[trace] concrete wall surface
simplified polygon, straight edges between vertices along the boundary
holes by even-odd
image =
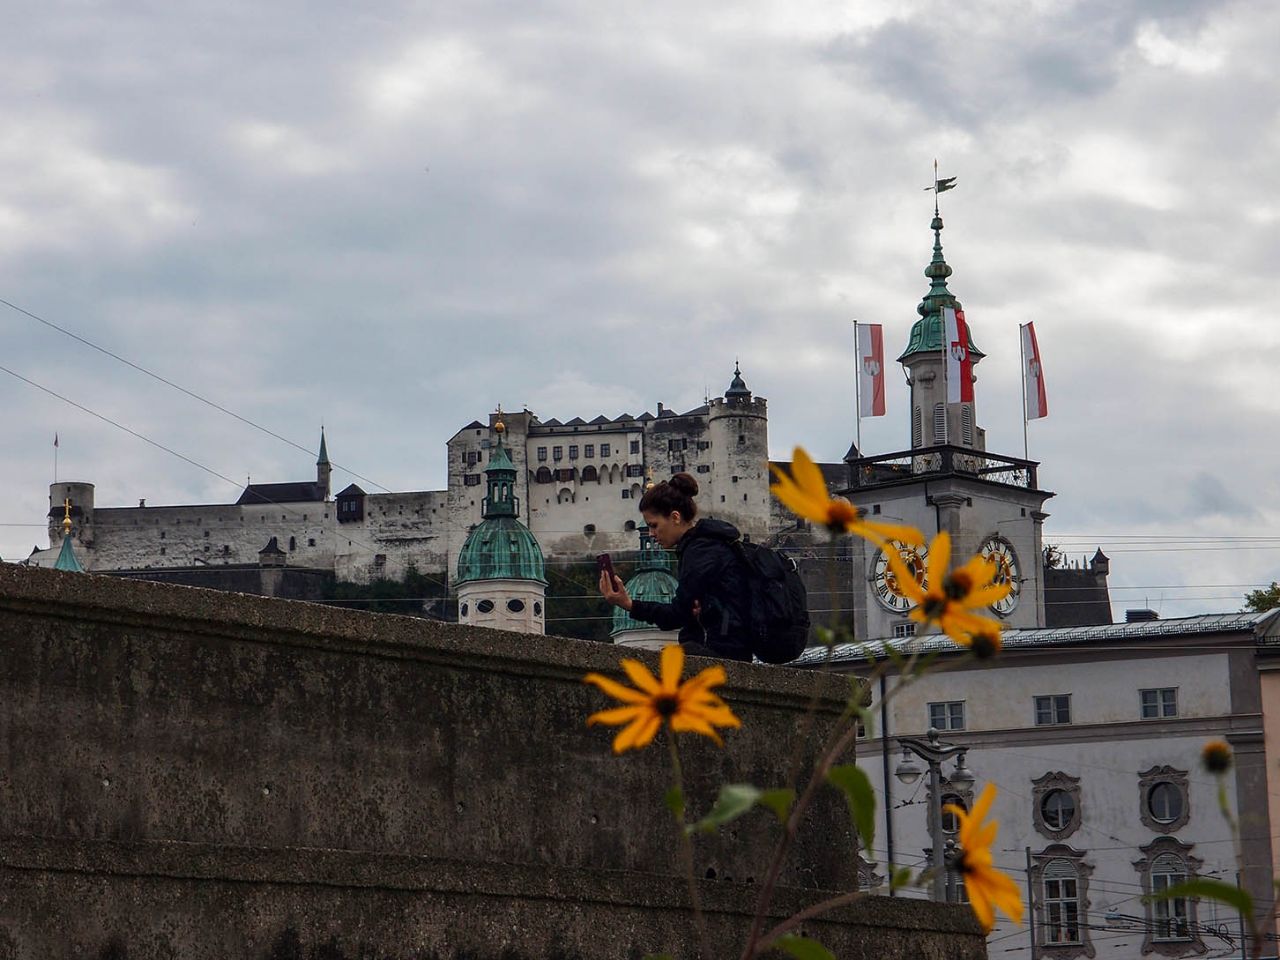
[[[618,675],[617,650],[604,645],[363,613],[193,588],[0,565],[0,959],[249,957],[276,960],[407,958],[638,958],[652,951],[694,955],[674,827],[660,801],[669,779],[664,743],[619,758],[610,754],[611,728],[586,728],[584,717],[612,702],[580,680],[587,669]],[[721,749],[701,737],[680,737],[690,808],[705,812],[721,782],[781,783],[815,688],[820,696],[813,743],[839,708],[848,680],[731,663],[725,696],[744,722]],[[986,946],[967,909],[873,897],[806,928],[843,958],[982,957]],[[770,815],[756,810],[714,837],[698,838],[695,857],[717,956],[736,956],[777,829]],[[852,886],[854,842],[842,802],[833,794],[816,806],[782,877],[778,913]]]

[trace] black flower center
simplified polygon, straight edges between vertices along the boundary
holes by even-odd
[[[957,571],[943,578],[943,591],[949,600],[958,601],[964,599],[973,590],[973,581],[967,572]]]
[[[925,597],[922,606],[923,613],[928,619],[933,620],[939,619],[946,611],[949,600],[945,597],[931,594]]]
[[[653,702],[653,709],[657,712],[659,716],[665,719],[672,717],[678,711],[678,701],[675,696],[667,694],[661,694],[654,697]]]

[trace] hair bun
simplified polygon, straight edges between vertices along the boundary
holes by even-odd
[[[675,489],[689,496],[694,496],[698,493],[699,487],[697,481],[692,475],[682,472],[672,476],[668,482]]]

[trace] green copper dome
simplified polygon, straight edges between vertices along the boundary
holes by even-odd
[[[941,217],[935,215],[930,228],[936,233],[932,260],[923,273],[932,281],[930,289],[916,309],[921,318],[915,322],[911,330],[907,347],[898,359],[900,363],[916,353],[940,353],[943,345],[943,333],[942,308],[949,307],[958,310],[962,309],[960,302],[952,295],[947,286],[947,278],[954,272],[943,257],[940,235],[943,225]],[[968,347],[971,358],[976,361],[985,355],[974,345],[970,326]]]
[[[483,520],[469,535],[459,556],[456,579],[458,583],[481,580],[509,579],[514,580],[529,580],[546,583],[544,558],[539,545],[530,530],[514,517],[494,517]]]
[[[633,599],[661,603],[669,603],[674,599],[678,581],[672,572],[674,564],[670,553],[662,547],[644,530],[641,535],[640,556],[637,572],[626,583],[627,592]],[[653,625],[635,620],[622,608],[614,607],[611,637],[630,631],[654,629]]]
[[[546,583],[544,556],[537,541],[527,527],[518,520],[519,505],[514,493],[516,470],[502,443],[504,428],[500,422],[494,426],[499,435],[485,471],[487,479],[487,494],[483,502],[483,520],[470,533],[459,556],[456,581],[461,582],[500,579],[529,580]]]
[[[70,534],[64,536],[60,551],[53,569],[72,572],[84,572],[83,568],[73,550]]]

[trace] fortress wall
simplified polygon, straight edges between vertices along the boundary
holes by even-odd
[[[587,669],[617,674],[617,652],[610,647],[153,583],[0,565],[0,946],[4,958],[88,957],[435,958],[637,958],[650,951],[693,952],[673,825],[662,805],[669,764],[663,744],[620,758],[610,755],[611,730],[585,727],[584,718],[608,700],[580,679]],[[726,696],[745,724],[721,749],[697,736],[680,738],[692,810],[706,810],[720,781],[780,782],[808,702],[818,692],[817,736],[839,708],[848,679],[730,663]],[[967,909],[877,898],[807,928],[844,958],[982,958],[985,944]],[[696,867],[707,902],[715,956],[735,954],[777,825],[758,810],[717,836],[698,839]],[[852,883],[853,841],[842,801],[831,795],[816,807],[784,872],[783,908]]]

